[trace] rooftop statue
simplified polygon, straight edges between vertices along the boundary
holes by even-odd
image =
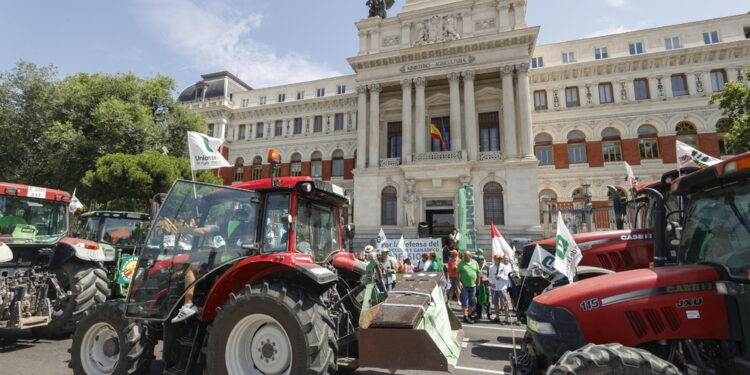
[[[367,0],[366,4],[370,9],[368,17],[374,17],[376,16],[382,18],[386,18],[387,16],[386,11],[392,7],[395,1],[396,0]]]

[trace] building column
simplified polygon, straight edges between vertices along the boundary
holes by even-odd
[[[415,153],[422,153],[426,152],[426,141],[427,137],[425,113],[425,93],[426,79],[423,77],[418,77],[413,80],[415,87],[415,113],[414,117],[415,125]]]
[[[529,65],[526,63],[516,65],[518,77],[518,99],[519,117],[521,148],[520,153],[524,159],[531,159],[536,157],[533,152],[532,137],[531,108],[530,105],[530,88],[528,72]]]
[[[226,139],[227,132],[228,120],[224,118],[222,118],[217,125],[220,125],[218,126],[219,130],[219,133],[218,131],[219,136],[214,136],[217,138]]]
[[[504,149],[505,159],[518,159],[517,149],[515,107],[513,77],[514,65],[507,65],[503,67],[501,72],[502,76],[503,124],[504,130],[503,134],[505,150]]]
[[[379,109],[380,105],[379,100],[379,96],[382,89],[379,84],[371,84],[368,86],[370,93],[370,100],[369,137],[368,141],[369,145],[369,168],[379,168],[379,143],[380,139],[379,128],[380,121],[379,116]]]
[[[367,110],[367,86],[362,85],[357,86],[358,100],[357,125],[357,154],[356,169],[366,169],[367,151],[367,116],[366,118]]]
[[[412,120],[413,116],[412,109],[412,79],[408,78],[401,81],[402,91],[402,151],[402,164],[411,164],[412,142],[412,136],[413,132],[412,125]]]
[[[479,140],[476,120],[477,118],[475,100],[475,89],[474,85],[475,73],[474,71],[466,71],[462,73],[464,81],[464,104],[465,120],[464,122],[466,131],[467,141],[466,147],[469,161],[478,161],[478,144]]]
[[[252,123],[250,124],[248,124],[248,129],[249,133],[247,139],[254,139],[256,138],[256,134],[255,130],[256,124]]]
[[[450,101],[450,151],[457,151],[462,150],[462,144],[461,129],[462,129],[460,116],[461,114],[461,104],[459,84],[460,84],[460,72],[452,72],[448,74]]]

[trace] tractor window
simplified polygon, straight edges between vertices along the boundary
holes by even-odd
[[[715,189],[709,192],[697,194],[691,197],[691,203],[687,216],[682,244],[682,259],[683,263],[711,262],[725,265],[733,277],[747,278],[750,267],[750,194],[750,185],[742,184],[737,184]]]
[[[103,242],[117,246],[135,246],[140,244],[143,239],[141,233],[141,221],[137,220],[120,218],[107,218],[104,223],[104,227],[102,231],[102,242]]]
[[[282,221],[284,216],[289,214],[289,194],[283,193],[274,193],[268,195],[266,199],[266,214],[265,219],[263,247],[264,252],[282,252],[287,250],[288,234],[288,225]]]
[[[12,196],[0,196],[0,241],[10,243],[38,243],[45,244],[54,243],[67,232],[67,204],[63,202]]]
[[[97,235],[101,219],[102,218],[97,217],[89,217],[84,227],[80,231],[80,238],[99,242],[98,241]]]
[[[330,254],[340,248],[339,242],[339,229],[337,221],[337,216],[335,207],[328,205],[323,205],[301,198],[300,197],[297,209],[296,238],[296,247],[297,251],[311,255],[317,262],[321,262]]]

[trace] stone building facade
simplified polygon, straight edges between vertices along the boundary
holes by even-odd
[[[587,184],[595,205],[607,205],[607,185],[622,186],[625,161],[634,166],[635,174],[645,181],[675,167],[674,139],[680,139],[716,156],[726,152],[714,125],[723,118],[719,109],[708,104],[708,97],[728,80],[742,80],[741,70],[750,67],[750,14],[541,46],[535,45],[539,28],[525,25],[526,0],[407,0],[400,14],[384,19],[373,17],[356,22],[360,39],[358,55],[347,59],[356,74],[255,90],[227,72],[208,74],[179,97],[187,107],[207,117],[212,135],[225,137],[229,160],[237,166],[221,170],[226,183],[271,176],[271,169],[263,162],[270,147],[282,151],[281,175],[309,175],[341,184],[351,195],[350,219],[357,223],[358,239],[370,239],[382,226],[389,235],[416,236],[418,222],[426,222],[436,236],[457,223],[458,187],[469,183],[476,188],[479,246],[489,246],[489,221],[493,221],[510,238],[533,238],[541,235],[539,198],[567,207],[575,205],[576,192]],[[433,124],[444,141],[432,137]]]

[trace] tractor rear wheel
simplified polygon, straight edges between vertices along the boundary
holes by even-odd
[[[97,263],[81,261],[77,259],[69,259],[57,273],[57,280],[62,289],[71,293],[53,313],[52,320],[48,325],[32,328],[34,335],[51,338],[59,338],[68,336],[76,329],[76,325],[82,317],[84,312],[98,303],[104,302],[110,295],[109,283],[106,270]]]
[[[154,358],[154,341],[148,337],[146,324],[125,318],[125,305],[123,300],[112,300],[97,306],[86,312],[73,336],[70,352],[71,358],[69,365],[75,375],[124,375],[148,372],[150,364]]]
[[[672,364],[645,350],[631,347],[627,347],[620,344],[613,344],[599,345],[589,344],[577,350],[566,352],[555,365],[548,369],[547,375],[596,375],[601,374],[624,375],[676,375],[680,374],[679,370]]]
[[[298,287],[278,281],[268,281],[247,287],[237,294],[231,294],[209,329],[209,336],[206,349],[207,373],[223,375],[259,374],[328,374],[336,370],[336,339],[333,322],[318,298]]]

